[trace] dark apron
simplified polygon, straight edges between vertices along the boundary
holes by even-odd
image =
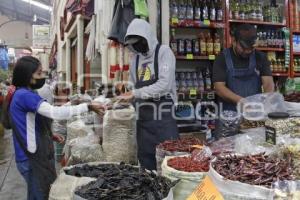
[[[225,57],[226,67],[227,78],[226,82],[226,86],[233,92],[238,95],[242,97],[246,97],[261,93],[262,89],[261,88],[262,84],[260,75],[256,71],[256,60],[255,51],[250,55],[249,62],[249,66],[246,68],[240,68],[233,65],[230,49],[225,49],[223,52]],[[237,105],[233,103],[227,102],[219,98],[219,107],[220,113],[226,110],[237,111]],[[223,133],[225,129],[221,121],[216,119],[216,124],[215,137],[218,138],[224,136]],[[233,133],[226,133],[228,137],[237,133],[237,132]]]
[[[40,130],[41,134],[37,138],[37,149],[35,153],[30,153],[23,142],[20,134],[18,129],[14,123],[12,119],[11,121],[14,135],[17,141],[28,158],[29,163],[32,170],[33,177],[37,182],[39,187],[38,189],[43,195],[43,199],[48,200],[50,189],[51,183],[52,185],[56,178],[55,162],[54,157],[54,148],[53,143],[51,137],[52,137],[51,128],[51,120],[42,116],[38,116],[41,117]]]
[[[138,114],[137,125],[137,135],[138,153],[138,157],[141,167],[150,170],[156,170],[156,161],[155,154],[157,145],[167,140],[174,139],[178,139],[179,137],[176,121],[172,116],[172,111],[174,103],[169,94],[157,99],[149,99],[145,100],[141,99],[136,99],[135,106]],[[161,45],[157,45],[155,52],[154,66],[155,74],[155,79],[146,81],[143,81],[143,77],[139,78],[138,74],[139,60],[139,56],[137,56],[136,61],[136,80],[135,88],[138,89],[151,85],[157,82],[159,76],[158,61],[158,57],[160,46]],[[163,112],[160,119],[158,111],[161,104],[168,103],[168,105],[162,106],[161,110],[169,110],[169,112]]]
[[[261,77],[260,76],[256,71],[256,60],[255,51],[250,55],[249,64],[248,68],[239,68],[233,65],[232,57],[231,56],[230,49],[225,49],[223,53],[224,53],[226,65],[227,78],[226,82],[226,86],[233,92],[238,95],[242,97],[246,97],[261,93],[262,91],[261,87],[262,87]],[[223,103],[223,110],[229,110],[236,111],[236,104],[227,102],[221,100],[221,103]]]

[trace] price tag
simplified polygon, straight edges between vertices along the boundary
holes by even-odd
[[[187,199],[188,200],[224,200],[224,199],[211,180],[207,175],[206,177],[195,190]]]
[[[171,21],[172,24],[178,24],[179,22],[178,18],[172,18]]]
[[[186,57],[188,60],[193,60],[194,59],[193,54],[187,54]]]
[[[195,89],[190,89],[190,95],[197,95],[197,90]]]
[[[215,55],[209,55],[209,60],[215,60]]]
[[[210,24],[210,20],[204,20],[204,25],[209,26]]]

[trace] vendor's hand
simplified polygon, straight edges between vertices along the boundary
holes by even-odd
[[[52,139],[54,141],[60,144],[63,144],[65,140],[64,136],[63,136],[60,134],[53,134]]]
[[[115,97],[119,100],[121,101],[119,102],[129,102],[133,100],[134,99],[134,95],[133,95],[132,91],[125,93],[117,97]]]
[[[107,106],[104,105],[100,103],[96,102],[92,102],[89,104],[88,105],[89,110],[94,112],[101,116],[103,116],[104,115],[106,110],[107,110]]]

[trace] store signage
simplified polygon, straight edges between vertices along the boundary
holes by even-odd
[[[50,25],[33,25],[33,48],[40,49],[46,48],[50,48]]]
[[[215,58],[215,55],[209,55],[209,60],[215,60],[216,56]]]
[[[187,199],[188,200],[224,200],[224,199],[221,194],[218,190],[214,184],[208,176],[206,176],[204,180],[201,183],[195,190]]]

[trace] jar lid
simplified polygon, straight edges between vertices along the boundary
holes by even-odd
[[[290,115],[288,113],[284,112],[271,112],[273,113],[269,113],[268,116],[269,118],[276,119],[280,119],[289,118]]]

